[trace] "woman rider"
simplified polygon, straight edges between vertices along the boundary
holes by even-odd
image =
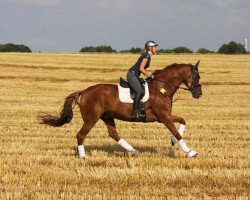
[[[136,63],[130,68],[127,74],[127,79],[130,85],[134,90],[136,94],[134,99],[133,110],[131,117],[132,118],[138,118],[140,117],[139,104],[143,94],[143,90],[141,86],[139,81],[139,77],[141,73],[145,76],[146,76],[146,79],[150,80],[154,80],[155,77],[154,76],[149,74],[146,70],[150,65],[151,57],[152,55],[156,54],[156,48],[158,45],[153,41],[147,41],[144,48],[143,52]]]

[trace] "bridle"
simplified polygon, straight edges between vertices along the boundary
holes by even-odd
[[[172,96],[166,93],[161,91],[161,88],[158,88],[158,86],[157,82],[161,82],[165,84],[166,85],[172,86],[178,89],[186,90],[191,92],[192,94],[194,93],[196,88],[201,87],[201,84],[195,84],[196,80],[196,79],[200,79],[200,76],[198,71],[198,67],[196,66],[191,65],[191,73],[188,78],[187,80],[189,80],[192,76],[192,81],[190,86],[189,83],[187,87],[185,87],[179,86],[174,84],[167,81],[157,79],[157,76],[156,79],[153,81],[147,81],[153,83],[155,82],[155,95],[153,105],[146,109],[147,110],[153,108],[155,103],[157,90],[158,90],[162,93],[167,97],[169,98],[171,102],[171,107],[173,103],[173,99]]]
[[[195,91],[195,89],[201,87],[201,84],[196,84],[198,78],[198,83],[200,78],[200,77],[198,69],[198,67],[196,66],[191,65],[191,74],[187,80],[189,80],[192,75],[192,82],[190,86],[188,86],[188,90],[193,94]]]
[[[195,88],[202,86],[199,84],[194,85],[196,84],[194,84],[197,78],[200,79],[199,73],[198,71],[198,67],[191,65],[191,73],[188,78],[187,80],[189,80],[192,76],[192,82],[190,86],[186,87],[179,86],[172,83],[170,83],[166,81],[157,79],[157,77],[155,81],[156,81],[156,86],[157,84],[157,82],[162,82],[166,85],[168,85],[176,87],[177,89],[181,89],[186,90],[192,92],[194,89]]]

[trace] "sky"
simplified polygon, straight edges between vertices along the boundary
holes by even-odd
[[[250,0],[122,0],[16,0],[0,0],[0,44],[12,43],[17,44],[23,44],[29,46],[32,51],[51,52],[79,52],[82,47],[104,45],[109,45],[114,49],[119,51],[137,47],[143,48],[146,41],[153,40],[159,44],[159,48],[166,49],[172,49],[180,46],[184,46],[194,51],[200,48],[205,48],[209,50],[216,51],[225,43],[232,41],[244,44],[244,38],[248,37],[250,41]]]

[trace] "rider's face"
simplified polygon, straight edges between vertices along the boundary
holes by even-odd
[[[152,47],[151,48],[151,52],[154,54],[156,54],[157,48],[156,46]]]

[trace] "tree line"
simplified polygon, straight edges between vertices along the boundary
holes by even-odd
[[[171,49],[160,49],[157,51],[159,54],[174,53],[178,54],[181,53],[189,53],[187,54],[196,53],[200,53],[205,54],[210,53],[231,54],[244,54],[248,53],[245,48],[241,43],[237,43],[233,41],[232,41],[227,44],[223,44],[219,49],[217,52],[211,51],[207,49],[203,48],[198,49],[195,53],[190,49],[186,47],[178,47]],[[32,52],[30,48],[22,44],[23,45],[21,45],[9,43],[7,44],[0,44],[0,52]],[[100,45],[98,46],[88,46],[81,48],[82,49],[78,52],[99,52],[112,53],[116,53],[117,51],[110,46],[106,45]],[[119,51],[121,53],[141,53],[143,49],[141,48],[137,48],[133,47],[131,48],[132,49]]]
[[[22,45],[15,44],[9,43],[7,44],[0,44],[0,52],[32,52],[30,48],[22,44]]]
[[[211,53],[230,54],[244,54],[248,53],[245,48],[242,44],[232,41],[227,44],[223,44],[219,49],[217,52],[212,51],[205,48],[201,48],[194,52],[190,49],[186,47],[178,47],[171,49],[160,49],[156,51],[159,53],[177,53],[175,54],[182,53],[188,53],[186,54],[197,53],[206,54]],[[124,51],[120,51],[123,52],[138,53],[142,51],[142,49],[138,48],[131,48],[130,50]]]

